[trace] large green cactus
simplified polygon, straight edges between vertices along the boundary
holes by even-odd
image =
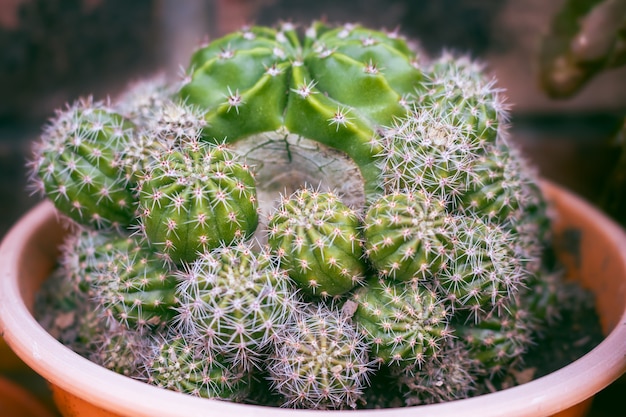
[[[180,93],[188,102],[206,108],[207,126],[204,136],[232,142],[257,134],[284,130],[319,142],[344,152],[353,159],[360,168],[369,192],[378,190],[374,139],[377,128],[391,124],[394,118],[405,114],[404,99],[422,78],[422,73],[417,66],[417,58],[404,41],[396,36],[351,25],[332,28],[317,22],[309,27],[303,40],[299,39],[294,27],[287,24],[277,30],[263,27],[254,27],[227,35],[198,50],[191,59],[189,82],[183,86]]]

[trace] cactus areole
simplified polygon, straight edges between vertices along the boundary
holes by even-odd
[[[290,143],[289,134],[308,139],[346,154],[359,168],[364,181],[365,195],[379,191],[379,169],[375,161],[378,146],[375,139],[377,130],[384,126],[390,126],[395,118],[406,114],[406,97],[423,77],[417,63],[417,55],[397,36],[352,25],[331,28],[320,23],[315,23],[306,30],[303,40],[292,25],[284,24],[279,28],[252,27],[220,38],[197,50],[191,58],[190,75],[179,94],[188,102],[206,109],[204,136],[209,140],[234,142],[264,134],[266,141],[281,140],[288,154]]]

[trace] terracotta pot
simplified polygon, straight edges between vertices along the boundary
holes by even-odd
[[[157,388],[104,369],[81,357],[59,343],[42,328],[32,316],[36,291],[52,270],[64,231],[51,204],[44,202],[23,217],[8,234],[0,247],[0,327],[6,341],[18,356],[51,384],[55,400],[61,412],[68,416],[178,416],[182,415],[284,417],[299,415],[331,417],[348,414],[340,411],[306,411],[244,405],[197,398]],[[626,369],[626,235],[623,230],[583,200],[556,186],[548,183],[543,186],[559,215],[555,228],[557,242],[564,243],[563,259],[570,269],[571,275],[596,294],[598,309],[606,339],[590,353],[560,370],[528,383],[495,393],[458,401],[418,407],[420,416],[545,416],[561,413],[560,416],[580,416],[584,414],[592,396],[620,377]],[[376,417],[407,417],[419,414],[415,407],[361,412],[349,412],[350,416],[365,415]],[[562,240],[573,235],[578,239]]]

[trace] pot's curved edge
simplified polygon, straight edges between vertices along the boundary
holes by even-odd
[[[22,301],[17,281],[9,278],[17,274],[17,255],[33,236],[34,232],[47,222],[56,221],[54,207],[45,201],[26,214],[8,233],[0,246],[0,269],[0,331],[9,345],[26,363],[50,382],[65,390],[86,398],[104,409],[110,409],[113,403],[116,412],[139,416],[168,415],[223,415],[235,414],[241,417],[286,417],[294,413],[318,416],[336,411],[295,410],[236,404],[215,400],[209,404],[206,400],[160,389],[115,373],[99,366],[80,356],[58,342],[37,323]],[[419,406],[419,416],[446,416],[467,415],[471,407],[479,407],[481,416],[521,416],[533,411],[537,415],[549,415],[563,410],[591,396],[608,385],[626,371],[626,313],[624,313],[619,324],[603,342],[582,358],[553,373],[528,383],[492,394],[440,404]],[[541,185],[551,194],[558,193],[577,205],[583,212],[599,213],[590,204],[553,184],[546,182]],[[408,407],[392,409],[358,411],[382,417],[415,416],[416,408]],[[623,231],[611,238],[624,250],[625,256],[622,262],[626,263],[626,235]],[[602,228],[613,227],[615,223],[603,216]],[[591,376],[598,377],[598,382],[591,386],[586,382]],[[561,396],[558,402],[550,398],[557,394]],[[580,381],[572,386],[568,383],[572,380]],[[106,392],[100,390],[104,386],[109,387]],[[141,413],[136,412],[140,406],[144,409]],[[4,332],[11,325],[11,333]],[[171,403],[177,403],[172,411]],[[87,380],[85,374],[91,375]]]

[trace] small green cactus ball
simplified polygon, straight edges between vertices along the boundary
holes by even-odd
[[[360,225],[357,213],[341,202],[338,196],[330,192],[321,192],[309,189],[300,189],[290,196],[282,198],[278,207],[270,217],[268,224],[268,239],[270,247],[277,253],[284,266],[288,268],[290,277],[308,294],[320,296],[334,296],[344,294],[363,281],[367,267],[363,260],[362,241],[359,230]]]

